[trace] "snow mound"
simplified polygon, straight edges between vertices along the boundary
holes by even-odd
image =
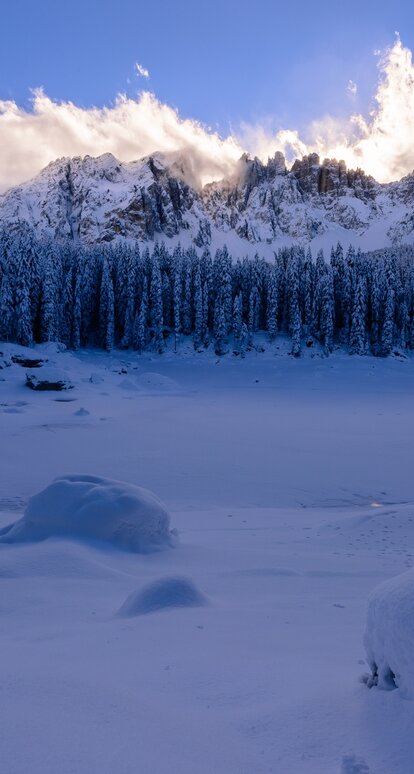
[[[178,576],[171,576],[162,578],[152,583],[147,585],[139,591],[131,594],[126,600],[120,609],[118,615],[125,617],[137,616],[172,608],[196,607],[206,605],[207,601],[203,594],[199,591],[191,579]]]
[[[372,671],[372,676],[368,681],[369,686],[377,685],[384,689],[399,688],[404,697],[414,699],[414,568],[407,572],[389,580],[379,586],[374,590],[369,599],[366,628],[364,640],[368,661]]]
[[[135,485],[99,477],[83,475],[71,475],[57,479],[48,487],[30,499],[24,517],[0,531],[0,543],[13,543],[38,541],[53,537],[65,537],[106,542],[127,550],[146,553],[171,544],[170,521],[168,512],[158,498],[150,492]]]
[[[90,377],[89,379],[90,383],[95,384],[100,384],[104,382],[104,380],[103,376],[98,373],[93,372]]]
[[[52,390],[59,391],[73,389],[74,385],[69,378],[66,372],[56,368],[46,367],[42,367],[39,371],[27,372],[26,375],[26,385],[33,390],[40,391]]]
[[[122,578],[124,574],[100,561],[99,554],[95,557],[89,547],[82,546],[77,543],[50,541],[44,543],[22,544],[11,547],[1,546],[0,551],[0,577],[7,578],[72,578],[76,580],[101,580]]]
[[[141,388],[157,392],[175,392],[180,388],[177,382],[169,377],[153,372],[147,372],[142,374],[138,377],[137,382]]]
[[[341,774],[369,774],[369,768],[364,759],[353,755],[345,756],[342,758]]]

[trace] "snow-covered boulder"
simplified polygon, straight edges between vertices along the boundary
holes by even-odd
[[[50,537],[71,538],[109,543],[127,550],[146,553],[171,544],[170,521],[169,514],[159,499],[147,490],[131,484],[94,476],[82,475],[70,475],[55,480],[51,485],[30,499],[24,517],[0,531],[0,543],[15,543],[45,540]]]
[[[48,362],[46,358],[31,356],[27,356],[23,354],[17,353],[19,354],[13,354],[11,357],[12,362],[23,367],[28,368],[39,368],[43,366]]]
[[[369,599],[365,637],[365,645],[372,676],[368,681],[368,686],[377,685],[383,689],[399,688],[405,697],[414,699],[414,568],[383,583],[373,591]]]
[[[0,351],[0,370],[2,370],[11,366],[12,364],[11,360],[10,360],[6,357],[4,357],[4,353]]]
[[[129,595],[117,614],[123,617],[131,617],[173,608],[196,607],[205,605],[207,601],[203,594],[200,592],[192,580],[184,577],[176,576],[162,578],[152,583],[147,585],[142,589]]]
[[[34,372],[26,371],[26,385],[31,389],[37,391],[44,391],[48,390],[53,391],[60,391],[73,389],[74,385],[69,378],[66,372],[56,368],[48,367],[44,367]]]

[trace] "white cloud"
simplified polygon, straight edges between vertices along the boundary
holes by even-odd
[[[138,63],[135,63],[135,67],[136,73],[139,77],[143,77],[147,79],[150,77],[150,74],[147,68],[146,68],[142,65]]]
[[[207,130],[197,121],[180,118],[176,110],[160,102],[150,92],[144,92],[135,100],[119,94],[113,107],[83,109],[70,102],[53,102],[41,89],[33,93],[32,109],[27,112],[12,101],[0,101],[0,185],[3,189],[33,176],[52,160],[63,156],[86,155],[96,156],[109,151],[122,161],[131,161],[159,150],[166,153],[185,151],[188,156],[188,165],[201,183],[221,178],[231,172],[243,149],[235,138],[222,139],[215,133]]]
[[[353,96],[357,94],[358,89],[357,85],[354,81],[350,79],[348,82],[347,87],[347,92],[351,95]]]
[[[279,149],[291,160],[312,151],[318,152],[321,157],[334,157],[345,160],[349,167],[360,167],[381,181],[398,179],[414,169],[414,144],[412,140],[412,128],[414,124],[414,70],[411,51],[403,46],[399,38],[379,59],[379,82],[375,97],[376,105],[367,118],[357,113],[344,122],[329,116],[313,122],[309,129],[310,142],[305,143],[296,130],[284,129],[273,135],[262,125],[240,127],[240,131],[224,139],[195,120],[182,119],[176,110],[158,100],[150,92],[143,92],[135,100],[119,94],[113,106],[100,108],[81,108],[70,102],[54,102],[41,90],[34,91],[31,110],[25,110],[12,101],[0,101],[0,186],[3,190],[35,175],[50,161],[60,157],[89,154],[95,156],[109,151],[125,162],[156,152],[185,152],[193,177],[202,183],[230,175],[243,151],[247,150],[265,160]]]
[[[309,128],[308,134],[312,139],[306,145],[296,132],[292,133],[302,153],[317,152],[323,158],[327,157],[343,159],[350,168],[360,167],[380,181],[385,182],[399,179],[414,170],[414,146],[413,139],[414,113],[414,68],[411,51],[402,45],[398,36],[394,45],[385,51],[379,61],[379,81],[374,98],[375,106],[370,112],[367,118],[360,114],[352,114],[346,122],[331,116],[327,116],[313,122]],[[261,156],[271,155],[276,149],[289,153],[290,138],[285,131],[265,136],[258,129],[257,138]],[[250,141],[254,148],[254,137],[251,133]]]

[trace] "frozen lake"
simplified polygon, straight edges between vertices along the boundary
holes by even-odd
[[[296,361],[281,351],[250,354],[246,359],[187,354],[161,356],[93,352],[46,354],[59,369],[65,369],[76,387],[62,393],[36,393],[25,387],[25,369],[16,364],[0,371],[0,423],[2,446],[0,481],[0,527],[20,517],[28,499],[58,476],[70,473],[102,475],[148,488],[163,500],[179,533],[178,545],[155,554],[137,555],[84,542],[51,539],[36,544],[0,545],[1,619],[1,757],[6,774],[115,774],[172,774],[297,774],[365,774],[363,759],[371,774],[412,774],[414,705],[395,692],[369,691],[360,680],[367,668],[362,642],[368,593],[380,582],[413,566],[414,498],[412,467],[414,444],[414,359],[357,357],[336,353],[328,359],[307,354]],[[125,619],[116,615],[128,596],[160,578],[180,575],[189,579],[207,600],[206,606],[171,608]],[[3,344],[4,357],[23,348]]]

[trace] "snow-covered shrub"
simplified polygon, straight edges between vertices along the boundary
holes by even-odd
[[[192,580],[184,577],[174,576],[159,579],[159,580],[147,585],[142,589],[129,595],[120,609],[118,614],[123,617],[130,617],[139,615],[143,615],[165,609],[173,608],[194,607],[201,606],[206,604],[206,599],[203,594],[199,591]]]
[[[24,515],[20,520],[0,531],[0,542],[11,543],[37,541],[52,537],[71,537],[86,540],[103,541],[131,551],[146,552],[171,544],[170,521],[168,512],[158,498],[150,492],[135,485],[95,476],[79,475],[70,475],[56,480],[40,493],[31,498]]]
[[[406,698],[414,698],[414,568],[383,583],[373,591],[369,599],[365,637],[365,645],[372,676],[368,682],[368,686],[377,685],[381,688],[388,689],[397,687]]]

